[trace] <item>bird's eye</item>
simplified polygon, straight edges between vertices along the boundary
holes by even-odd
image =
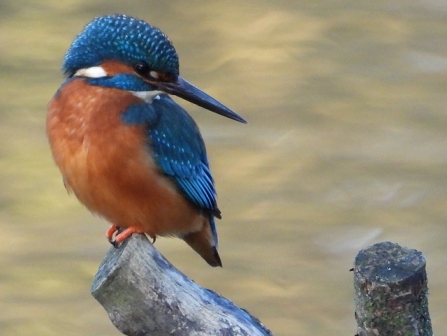
[[[174,76],[168,73],[162,72],[158,72],[150,68],[148,64],[144,61],[139,61],[141,62],[136,63],[133,67],[136,73],[145,78],[149,80],[168,82],[174,81],[173,80]]]
[[[149,73],[151,70],[149,66],[145,61],[141,61],[141,62],[135,64],[134,67],[135,72],[140,75],[144,77],[146,77],[150,74]]]

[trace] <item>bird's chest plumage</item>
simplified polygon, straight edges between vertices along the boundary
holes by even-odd
[[[112,188],[114,183],[136,164],[140,167],[144,165],[146,169],[151,169],[151,158],[146,148],[144,126],[126,126],[121,119],[121,114],[127,107],[139,99],[124,91],[87,85],[82,79],[75,79],[62,87],[49,104],[47,120],[47,130],[54,158],[64,177],[67,188],[71,189],[87,206],[92,207],[92,200],[98,192]],[[103,180],[109,181],[104,185]]]
[[[105,217],[111,221],[124,226],[136,225],[145,226],[150,222],[155,223],[167,220],[177,220],[167,215],[172,205],[185,213],[197,214],[196,210],[180,196],[174,184],[160,172],[150,153],[146,125],[129,125],[123,122],[121,115],[129,105],[142,101],[130,93],[122,90],[87,85],[82,79],[75,79],[63,86],[49,104],[47,120],[47,130],[53,155],[58,166],[62,173],[67,189],[73,191],[79,200],[92,211]],[[150,231],[161,231],[154,226]],[[164,232],[153,232],[157,234],[164,234]],[[164,226],[166,231],[170,226]]]

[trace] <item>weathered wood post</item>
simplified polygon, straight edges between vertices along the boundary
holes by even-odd
[[[428,291],[425,259],[421,252],[403,247],[391,242],[381,242],[359,252],[355,259],[354,266],[355,310],[355,317],[357,321],[357,336],[375,336],[382,335],[390,336],[394,335],[429,336],[433,335],[428,308]]]
[[[170,264],[152,245],[144,235],[135,234],[117,248],[111,248],[101,264],[92,284],[91,293],[104,307],[114,325],[124,334],[129,336],[178,335],[248,336],[267,335],[273,335],[259,320],[246,311],[236,306],[229,300],[210,290],[200,287]]]

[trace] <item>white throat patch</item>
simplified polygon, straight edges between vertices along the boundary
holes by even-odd
[[[128,91],[130,92],[137,97],[143,100],[148,103],[151,103],[154,99],[158,99],[158,97],[159,95],[165,93],[162,91],[155,90],[153,91]]]

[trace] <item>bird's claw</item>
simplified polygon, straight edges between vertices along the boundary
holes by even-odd
[[[121,231],[121,227],[115,225],[111,225],[111,227],[107,230],[106,235],[107,239],[111,245],[115,247],[116,248],[118,248],[119,244],[128,238],[134,233],[144,233],[144,232],[141,228],[137,227],[128,227]],[[152,239],[152,245],[156,240],[156,236],[154,235],[149,235]]]
[[[107,230],[106,235],[107,239],[112,246],[116,248],[120,245],[119,244],[114,238],[115,234],[117,234],[120,229],[120,227],[115,225],[111,225],[111,227]]]

